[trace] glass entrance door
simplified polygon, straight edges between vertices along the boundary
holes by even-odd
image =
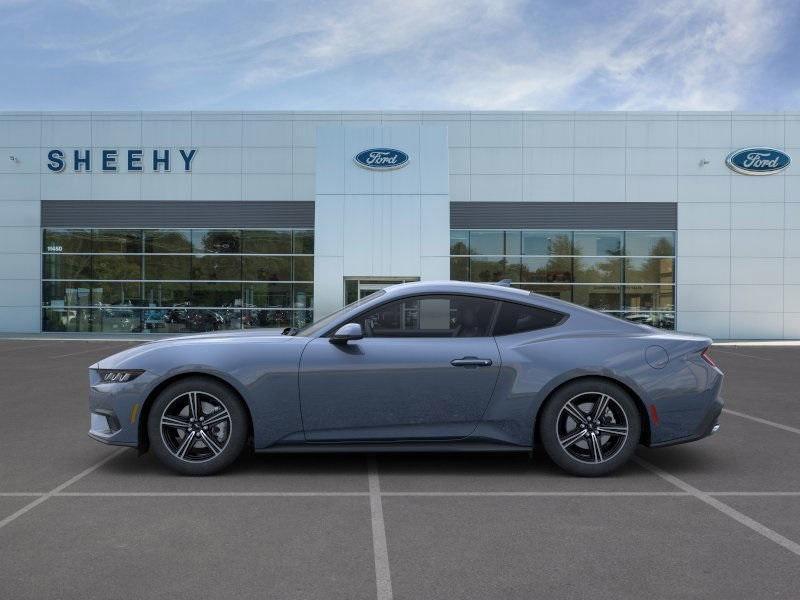
[[[381,277],[370,277],[360,278],[356,277],[354,278],[345,278],[345,304],[348,304],[389,286],[407,282],[418,281],[419,277],[405,277],[401,278]]]

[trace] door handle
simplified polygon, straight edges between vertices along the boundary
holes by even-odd
[[[457,367],[486,367],[492,365],[492,360],[469,356],[458,359],[453,359],[450,364]]]

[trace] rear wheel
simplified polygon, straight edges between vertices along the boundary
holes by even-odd
[[[566,385],[551,396],[541,414],[540,439],[549,457],[558,465],[569,473],[580,476],[600,476],[612,472],[627,462],[633,454],[639,441],[641,432],[640,414],[635,402],[628,392],[618,385],[603,379],[582,379]]]
[[[180,473],[190,475],[209,475],[220,471],[231,464],[242,453],[247,437],[247,415],[241,401],[235,393],[219,382],[201,377],[191,377],[177,382],[164,389],[156,399],[148,417],[148,431],[151,448],[162,463]]]

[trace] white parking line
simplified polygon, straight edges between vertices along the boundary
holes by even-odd
[[[738,511],[707,493],[703,492],[686,482],[637,456],[633,458],[638,464],[652,472],[668,482],[690,494],[703,502],[786,549],[800,557],[800,544],[793,541]]]
[[[723,408],[723,412],[742,418],[747,419],[762,424],[770,426],[800,435],[800,429],[796,428],[772,421],[753,416],[726,408]]]
[[[392,600],[393,596],[388,555],[388,549],[381,497],[380,485],[377,462],[374,456],[369,456],[368,461],[368,470],[369,490],[373,544],[377,596],[377,600]]]
[[[108,455],[103,459],[83,471],[50,491],[40,496],[4,519],[0,520],[0,529],[60,492],[97,469],[126,450],[128,448],[119,448]]]

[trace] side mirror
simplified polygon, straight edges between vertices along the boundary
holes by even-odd
[[[345,344],[350,341],[360,340],[364,337],[361,325],[357,323],[347,323],[336,330],[334,334],[329,339],[330,342],[336,344]]]

